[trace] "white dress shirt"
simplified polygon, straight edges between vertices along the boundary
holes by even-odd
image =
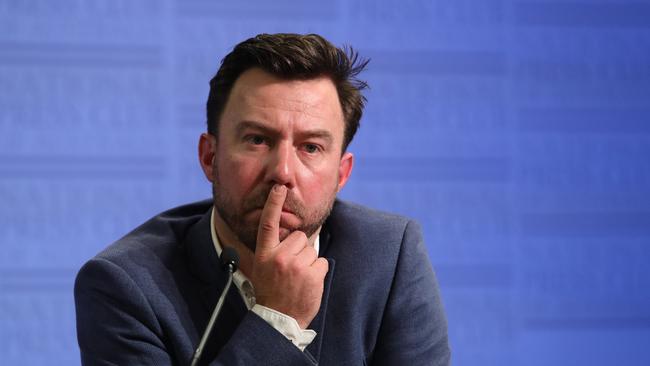
[[[309,329],[301,329],[296,320],[292,317],[275,310],[256,303],[255,294],[253,286],[249,279],[240,271],[236,271],[233,275],[233,281],[248,309],[251,310],[272,326],[302,351],[311,343],[316,336],[316,331]],[[222,249],[218,238],[214,224],[214,214],[215,210],[213,207],[210,220],[211,228],[211,235],[214,246],[218,256],[220,257]],[[314,243],[314,247],[318,253],[319,247],[319,237],[317,237]]]

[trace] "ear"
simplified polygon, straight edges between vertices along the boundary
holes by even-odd
[[[344,187],[348,180],[352,171],[354,158],[353,154],[349,152],[345,152],[342,156],[339,165],[339,179],[338,183],[337,192],[341,190]]]
[[[202,133],[200,137],[198,146],[199,160],[203,171],[206,177],[210,182],[214,182],[215,164],[214,164],[216,157],[216,137],[210,134],[206,133]]]

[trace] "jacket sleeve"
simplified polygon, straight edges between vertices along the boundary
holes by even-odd
[[[437,281],[424,245],[419,225],[411,220],[406,227],[401,246],[394,277],[379,333],[378,340],[371,364],[375,366],[392,365],[426,365],[445,366],[450,364],[450,351],[448,343],[447,322],[440,296]]]
[[[189,339],[182,345],[170,345],[170,340],[165,334],[151,305],[139,287],[121,267],[107,260],[99,258],[90,261],[80,270],[75,283],[75,299],[77,323],[77,332],[82,365],[158,365],[189,365],[195,345]],[[283,336],[257,315],[249,311],[229,341],[224,346],[215,360],[201,360],[200,364],[216,366],[261,365],[316,365],[314,359],[306,352],[302,352]]]
[[[218,366],[273,365],[307,365],[314,366],[318,364],[308,351],[302,352],[285,337],[255,313],[250,310],[229,341],[221,351],[216,360],[210,363],[211,366]]]

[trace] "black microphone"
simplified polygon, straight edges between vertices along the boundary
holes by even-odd
[[[203,334],[199,344],[194,353],[191,366],[197,365],[214,325],[223,305],[226,296],[232,284],[233,274],[237,269],[239,262],[239,257],[237,251],[230,247],[223,247],[220,260],[225,269],[228,274],[227,282],[215,307],[208,324]]]

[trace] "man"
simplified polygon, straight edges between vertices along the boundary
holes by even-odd
[[[240,267],[201,359],[204,365],[448,365],[450,356],[446,323],[436,283],[417,224],[409,220],[336,200],[336,194],[346,183],[353,168],[353,155],[346,151],[362,117],[364,83],[355,78],[367,62],[359,62],[355,52],[340,50],[318,35],[260,35],[241,43],[226,57],[212,83],[207,105],[208,130],[199,140],[199,161],[213,188],[213,199],[176,208],[155,217],[100,253],[80,270],[75,287],[78,335],[83,365],[188,365],[227,279],[218,257],[225,246],[236,249],[241,259]]]

